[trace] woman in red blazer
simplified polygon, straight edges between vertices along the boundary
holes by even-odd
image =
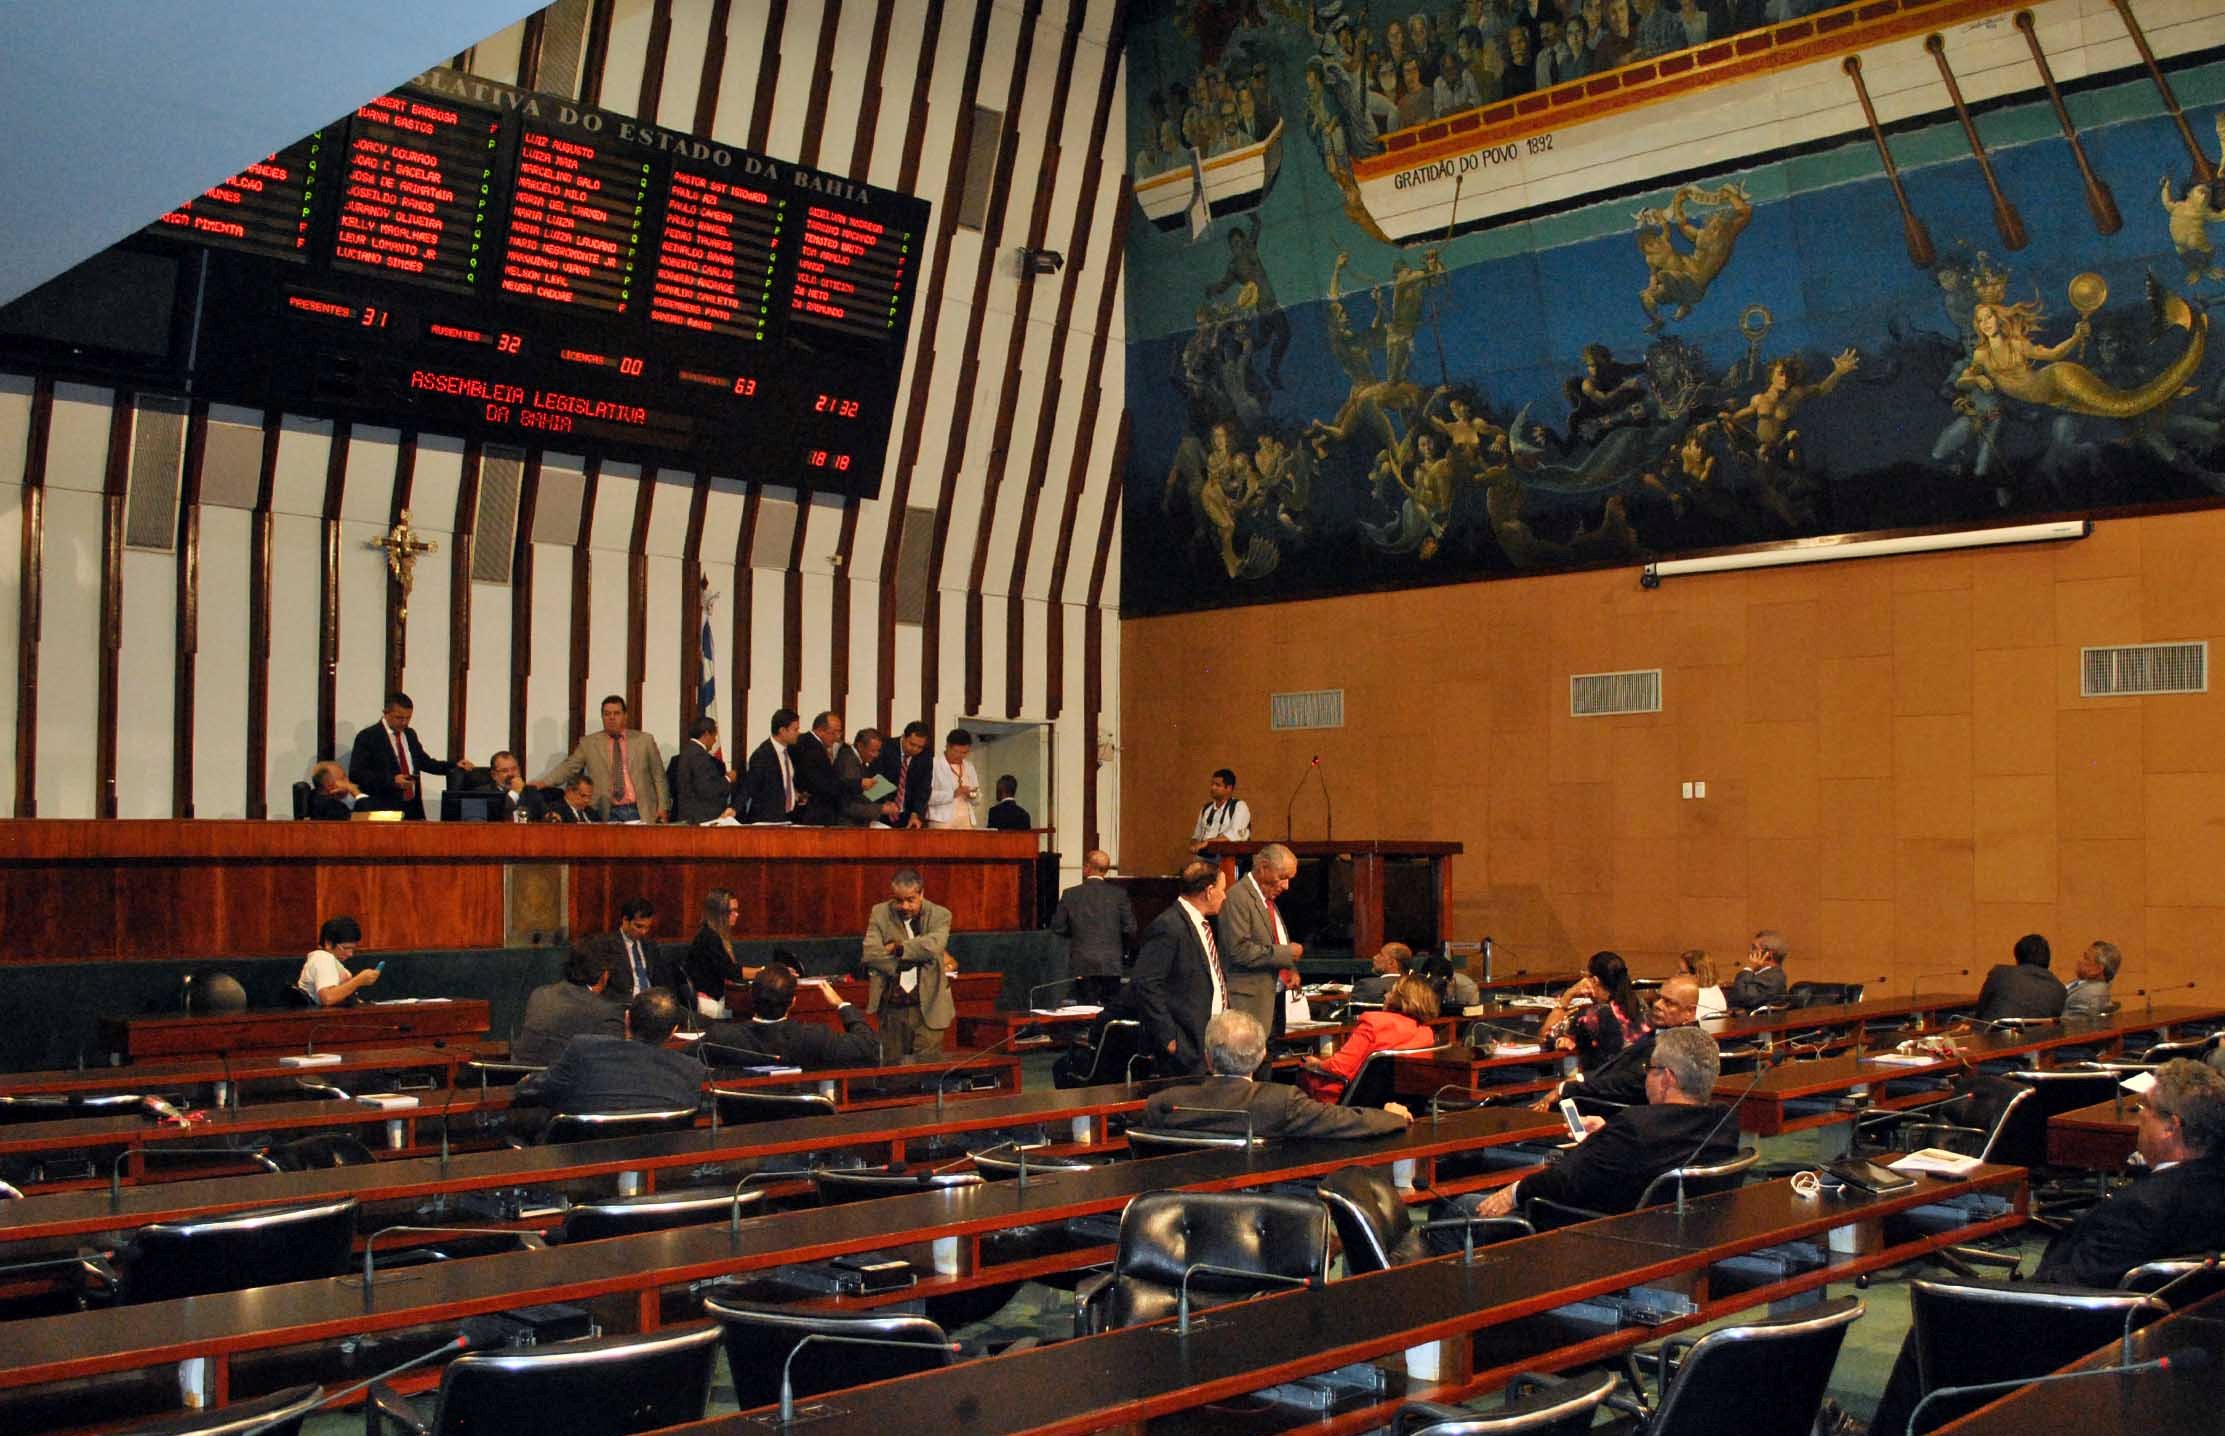
[[[1440,1014],[1436,991],[1422,978],[1410,974],[1399,979],[1387,995],[1384,1010],[1362,1013],[1354,1031],[1330,1058],[1307,1057],[1297,1083],[1307,1095],[1324,1102],[1335,1102],[1371,1052],[1419,1049],[1436,1045],[1435,1033],[1428,1023]]]

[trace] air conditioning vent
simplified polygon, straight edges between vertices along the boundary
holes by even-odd
[[[474,526],[471,577],[474,582],[508,585],[511,581],[523,474],[522,455],[515,452],[499,454],[489,449],[483,457]]]
[[[896,594],[895,617],[897,623],[919,626],[924,624],[927,596],[933,580],[930,571],[935,510],[923,507],[908,507],[903,514],[896,571]]]
[[[127,482],[125,542],[132,549],[175,552],[182,478],[183,441],[186,423],[186,402],[181,399],[149,396],[140,401],[135,417]]]
[[[1344,691],[1340,689],[1271,694],[1271,729],[1277,731],[1342,728],[1344,724]]]
[[[2150,644],[2084,648],[2081,652],[2081,690],[2084,697],[2206,693],[2207,645],[2205,641]]]
[[[1662,685],[1660,668],[1608,673],[1572,675],[1570,681],[1570,713],[1572,717],[1604,716],[1662,712]]]

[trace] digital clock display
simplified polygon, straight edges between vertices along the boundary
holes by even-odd
[[[443,69],[373,100],[175,210],[119,248],[188,256],[187,281],[147,292],[180,337],[160,362],[120,350],[105,355],[0,327],[0,356],[215,400],[420,431],[444,432],[870,497],[878,492],[905,354],[918,256],[931,214],[926,201],[592,108]]]

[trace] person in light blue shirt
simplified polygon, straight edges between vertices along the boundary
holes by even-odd
[[[2105,940],[2094,940],[2076,961],[2074,981],[2069,986],[2063,1015],[2067,1017],[2090,1017],[2103,1015],[2111,1003],[2111,986],[2121,964],[2121,953],[2115,945]]]

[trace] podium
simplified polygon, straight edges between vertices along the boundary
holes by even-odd
[[[1387,941],[1401,941],[1418,950],[1441,949],[1451,938],[1451,859],[1465,850],[1459,842],[1376,839],[1352,841],[1297,841],[1282,843],[1299,859],[1299,877],[1278,905],[1295,940],[1304,944],[1309,958],[1348,948],[1356,958],[1369,958]],[[1265,841],[1217,842],[1207,843],[1202,855],[1217,862],[1229,883],[1237,881],[1239,859],[1247,859],[1269,844]]]

